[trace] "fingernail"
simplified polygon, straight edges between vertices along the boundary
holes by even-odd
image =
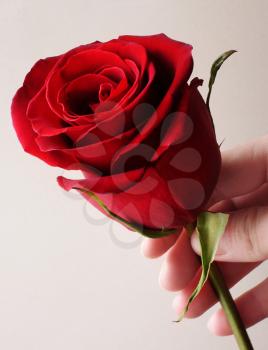
[[[177,312],[178,309],[178,305],[177,298],[176,296],[173,300],[172,304],[172,308]]]
[[[146,243],[145,239],[144,239],[141,244],[140,249],[141,254],[145,257],[146,257]]]
[[[168,264],[164,261],[161,267],[159,275],[159,284],[161,288],[165,290],[168,289],[168,273],[169,269],[168,268]]]
[[[179,314],[184,307],[186,303],[186,299],[184,295],[182,293],[178,293],[174,299],[172,303],[172,307],[175,311],[175,312]]]
[[[218,316],[219,316],[218,312],[217,312],[212,315],[207,323],[207,327],[210,332],[215,335],[223,335],[221,330],[222,326],[222,323],[218,321],[220,321]]]
[[[215,322],[214,318],[215,320],[215,315],[212,315],[208,321],[207,323],[207,327],[210,332],[214,334],[215,332]]]
[[[192,247],[197,254],[200,254],[201,252],[201,248],[197,232],[196,231],[192,234],[191,239],[191,243]]]
[[[140,248],[140,251],[143,256],[147,258],[151,258],[150,253],[151,249],[149,248],[151,248],[150,239],[146,238],[142,241]]]

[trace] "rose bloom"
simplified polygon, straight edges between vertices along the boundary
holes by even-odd
[[[95,42],[75,48],[62,55],[41,60],[36,63],[26,77],[23,86],[17,91],[12,104],[12,112],[13,122],[19,139],[25,151],[41,159],[50,165],[70,170],[81,170],[80,180],[72,180],[60,176],[57,181],[65,189],[80,188],[95,193],[112,212],[130,222],[148,229],[173,229],[194,221],[199,213],[204,209],[215,186],[219,174],[221,158],[210,113],[197,88],[201,81],[197,79],[188,84],[193,65],[190,45],[170,39],[163,34],[150,36],[123,36],[105,43]],[[85,197],[101,210],[98,204],[84,193]]]

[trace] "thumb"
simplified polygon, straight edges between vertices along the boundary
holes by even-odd
[[[254,208],[246,209],[231,213],[229,219],[226,229],[221,239],[215,258],[215,260],[221,261],[240,262],[246,262],[261,261],[268,258],[268,207],[256,207]],[[200,255],[200,245],[196,231],[192,236],[191,241],[192,246],[195,252]]]

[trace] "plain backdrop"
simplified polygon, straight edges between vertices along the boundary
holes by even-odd
[[[59,54],[75,46],[97,40],[107,40],[122,34],[151,34],[163,32],[172,37],[192,44],[195,63],[194,74],[206,80],[201,90],[205,97],[210,66],[213,60],[224,51],[235,48],[239,51],[223,67],[218,77],[212,98],[212,110],[219,142],[225,139],[222,147],[226,148],[264,134],[268,132],[267,111],[267,95],[268,77],[267,68],[268,46],[267,40],[268,2],[264,0],[195,0],[104,0],[100,1],[86,0],[0,0],[0,162],[1,166],[0,221],[0,348],[6,350],[80,350],[97,349],[133,350],[140,349],[153,350],[194,349],[237,349],[232,337],[218,338],[211,335],[206,328],[206,323],[211,311],[197,320],[186,320],[180,324],[171,323],[175,316],[171,306],[172,294],[160,289],[158,285],[158,273],[161,261],[150,261],[141,256],[139,249],[140,237],[105,219],[76,195],[67,195],[56,184],[56,176],[63,173],[61,169],[50,167],[23,152],[13,130],[10,117],[10,105],[12,97],[34,62],[40,58]],[[235,296],[266,277],[268,264],[264,264],[232,290]],[[256,348],[260,350],[267,349],[267,319],[249,331]]]

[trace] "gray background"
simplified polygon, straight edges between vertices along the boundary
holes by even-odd
[[[57,186],[55,178],[63,172],[59,169],[49,167],[37,159],[23,153],[11,126],[9,108],[12,97],[28,70],[37,59],[61,53],[79,44],[98,40],[108,40],[120,34],[150,34],[164,32],[171,37],[190,43],[194,46],[195,74],[207,80],[211,63],[219,54],[228,49],[236,49],[240,52],[232,57],[222,70],[213,93],[212,109],[219,141],[225,139],[223,149],[267,132],[267,88],[268,84],[267,65],[267,21],[268,1],[222,0],[191,1],[169,0],[134,0],[70,1],[0,0],[0,114],[1,118],[0,141],[1,184],[0,219],[0,347],[5,350],[36,350],[133,349],[160,350],[205,348],[210,349],[236,349],[233,338],[217,338],[209,334],[206,328],[206,321],[211,311],[197,320],[186,320],[180,325],[171,322],[175,316],[170,306],[173,295],[160,289],[157,281],[160,261],[149,261],[140,256],[137,235],[127,232],[118,225],[110,223],[75,195],[67,195]],[[249,330],[256,349],[267,349],[267,320]],[[234,289],[235,296],[266,276],[267,264],[265,264]],[[205,85],[200,91],[205,95],[207,90]],[[115,238],[119,240],[120,244],[115,244]],[[98,220],[98,226],[92,219]]]

